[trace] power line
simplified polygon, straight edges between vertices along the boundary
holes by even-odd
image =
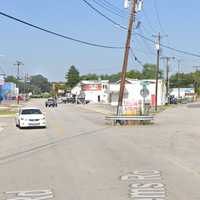
[[[127,30],[127,28],[119,23],[115,21],[111,18],[107,16],[102,12],[96,8],[90,3],[86,0],[82,0],[84,3],[96,12],[101,16],[116,26],[117,26],[125,30]]]
[[[109,17],[107,16],[103,13],[93,6],[86,0],[81,0],[83,1],[91,8],[95,11],[100,15],[110,22],[116,26],[117,26],[123,29],[123,30],[127,30],[128,29],[124,26],[115,21]],[[163,47],[170,50],[183,54],[196,57],[200,57],[200,54],[193,53],[182,50],[177,49],[173,47],[165,45],[166,44],[159,44]],[[135,32],[133,33],[148,41],[154,44],[156,44],[154,43],[156,42],[151,39],[137,32]]]
[[[154,0],[154,7],[156,14],[156,18],[157,16],[158,23],[160,27],[160,30],[166,35],[167,35],[165,31],[161,22],[160,16],[157,4],[157,0]],[[168,37],[167,36],[168,45],[170,45],[170,41]]]
[[[154,54],[149,44],[150,43],[146,43],[148,42],[143,38],[140,37],[143,42],[144,46],[145,46],[149,53],[150,54]],[[139,29],[141,33],[141,35],[144,35],[142,28],[140,26],[140,29]]]
[[[179,53],[191,56],[198,57],[200,58],[200,54],[198,54],[182,50],[178,49],[175,48],[164,44],[160,44],[161,46],[165,48]],[[154,44],[155,44],[155,41],[137,32],[133,33],[135,34]]]
[[[155,12],[156,12],[156,16],[158,21],[158,23],[160,27],[160,28],[165,35],[165,33],[164,28],[163,28],[160,17],[157,5],[157,1],[155,0],[153,0]]]
[[[156,32],[153,26],[152,27],[151,21],[148,16],[145,10],[143,8],[143,12],[144,16],[145,17],[148,24],[153,33],[157,32],[157,30]]]
[[[43,28],[28,22],[12,16],[7,14],[3,12],[0,12],[0,16],[1,15],[8,18],[21,23],[34,28],[47,33],[63,38],[69,40],[82,44],[90,46],[103,48],[112,49],[123,49],[123,47],[111,46],[103,45],[95,43],[93,43],[81,40],[74,38],[64,35],[58,33],[45,28]]]
[[[104,3],[102,2],[101,1],[99,2],[100,1],[92,0],[95,3],[99,6],[103,8],[109,12],[122,18],[124,18],[125,17],[120,14],[112,9],[106,6]],[[101,3],[100,2],[101,2]]]
[[[117,11],[124,13],[124,10],[123,10],[119,8],[113,4],[106,0],[101,0],[104,2],[106,2],[104,3],[110,6],[110,7]]]
[[[141,62],[143,61],[140,61],[134,53],[132,48],[130,48],[131,58],[132,62],[136,61],[137,63],[143,67],[145,65]],[[133,59],[134,59],[134,60],[133,61]]]

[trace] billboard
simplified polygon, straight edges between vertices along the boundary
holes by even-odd
[[[82,90],[85,91],[101,91],[102,89],[102,85],[100,84],[85,84],[82,86]]]

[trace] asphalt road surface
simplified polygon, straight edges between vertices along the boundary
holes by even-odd
[[[200,132],[200,125],[199,121],[200,117],[200,106],[189,106],[185,105],[170,109],[158,115],[154,125],[131,127],[113,127],[106,125],[102,114],[89,111],[73,105],[59,105],[58,108],[44,108],[44,102],[40,100],[35,100],[28,104],[41,107],[46,114],[48,125],[48,129],[27,129],[21,130],[15,127],[14,118],[0,119],[1,123],[5,124],[4,130],[0,132],[0,200],[41,200],[45,199],[68,200],[123,200],[127,199],[140,200],[200,200]]]

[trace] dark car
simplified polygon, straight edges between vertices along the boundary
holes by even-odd
[[[56,99],[50,98],[45,102],[45,106],[48,107],[57,107],[57,103]]]
[[[174,95],[171,95],[169,98],[169,99],[170,104],[177,104],[177,97],[176,99]]]

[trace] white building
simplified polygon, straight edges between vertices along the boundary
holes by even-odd
[[[97,80],[94,80],[90,81],[82,81],[74,87],[71,91],[72,95],[74,95],[78,96],[82,94],[84,94],[86,100],[90,101],[92,103],[109,103],[114,106],[116,106],[118,102],[118,99],[120,87],[120,81],[119,81],[115,83],[111,83],[110,84],[108,80],[103,80],[95,81]],[[133,106],[137,107],[144,99],[141,95],[141,91],[143,88],[143,83],[145,82],[146,87],[148,91],[148,94],[144,101],[146,102],[153,106],[155,105],[155,89],[156,81],[154,80],[144,80],[130,79],[126,79],[125,91],[124,96],[124,100],[123,104],[127,106]],[[158,105],[164,105],[166,102],[166,88],[165,81],[163,80],[159,80],[158,83]]]
[[[170,95],[172,95],[176,98],[180,98],[178,97],[182,98],[189,97],[194,97],[195,95],[195,89],[193,88],[172,88],[170,91]]]
[[[151,104],[149,105],[154,106],[155,104],[155,91],[156,81],[154,80],[144,80],[130,79],[126,79],[125,90],[124,95],[124,99],[123,104],[126,106],[134,106],[136,107],[143,102],[144,98],[141,95],[141,91],[143,88],[143,83],[145,83],[148,93],[147,97],[145,98],[145,102]],[[110,105],[116,106],[118,102],[118,99],[120,87],[120,82],[116,82],[118,83],[111,83],[109,86],[108,93],[109,91],[109,102],[112,104]],[[158,83],[158,105],[164,105],[166,102],[166,88],[165,81],[163,80],[159,80]]]
[[[87,81],[83,80],[74,87],[71,91],[72,95],[74,95],[78,96],[84,93],[85,99],[86,101],[90,101],[92,103],[108,103],[108,93],[106,92],[109,86],[109,81],[107,80],[89,80]]]

